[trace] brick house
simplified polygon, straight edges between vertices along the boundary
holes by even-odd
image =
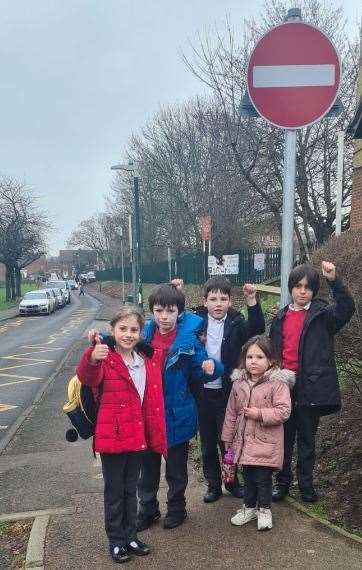
[[[362,229],[362,31],[361,33],[361,41],[359,66],[358,89],[358,97],[359,103],[354,117],[349,126],[348,130],[352,135],[355,140],[354,145],[353,170],[352,189],[351,217],[351,221],[350,225],[351,229]]]

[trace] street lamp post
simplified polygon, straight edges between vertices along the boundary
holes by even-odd
[[[134,261],[136,269],[137,283],[136,289],[134,292],[134,302],[141,308],[143,308],[142,276],[141,247],[140,217],[139,196],[139,178],[134,164],[131,162],[128,164],[118,164],[111,167],[111,170],[123,170],[128,172],[132,172],[134,185],[134,212],[135,230],[134,234],[135,239],[134,250],[135,252]]]
[[[123,229],[121,226],[120,230],[121,246],[121,267],[122,287],[122,303],[124,306],[125,302],[125,284],[124,265],[124,254],[123,235]]]

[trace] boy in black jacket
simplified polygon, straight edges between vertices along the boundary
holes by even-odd
[[[222,276],[216,276],[211,278],[204,284],[204,305],[195,309],[196,313],[203,317],[204,321],[203,330],[208,356],[218,358],[224,365],[225,369],[222,377],[201,387],[196,397],[197,402],[204,475],[208,485],[208,490],[204,497],[204,502],[209,503],[216,501],[222,496],[222,486],[221,473],[218,446],[223,456],[225,450],[221,437],[226,407],[231,388],[230,374],[238,365],[242,346],[248,340],[255,335],[264,333],[265,323],[260,304],[256,301],[256,286],[249,284],[245,284],[243,290],[248,312],[248,320],[240,313],[232,308],[231,295],[231,284],[228,279]],[[236,478],[235,485],[225,485],[226,490],[238,498],[243,497],[243,490]]]
[[[354,301],[347,289],[336,276],[336,268],[331,262],[322,261],[322,272],[332,292],[334,303],[330,304],[316,297],[320,286],[319,274],[313,267],[307,264],[295,267],[290,273],[288,287],[292,297],[292,303],[281,309],[274,318],[270,330],[270,335],[283,368],[292,369],[296,374],[296,383],[292,393],[292,412],[290,418],[284,425],[284,461],[282,469],[276,476],[277,485],[273,493],[273,501],[281,501],[287,496],[293,478],[291,464],[295,439],[297,439],[297,477],[302,500],[306,502],[314,502],[318,500],[318,496],[313,486],[313,472],[315,460],[315,437],[320,417],[341,410],[341,399],[334,353],[334,336],[351,318],[355,310]]]

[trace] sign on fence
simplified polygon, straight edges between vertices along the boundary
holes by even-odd
[[[264,271],[265,269],[265,253],[257,253],[255,254],[254,255],[254,269],[258,271]]]
[[[235,254],[231,255],[226,255],[218,257],[212,256],[208,256],[208,271],[209,275],[235,275],[239,274],[239,254]]]
[[[210,241],[211,239],[211,229],[212,225],[211,216],[205,216],[200,218],[199,222],[201,237],[202,241]]]

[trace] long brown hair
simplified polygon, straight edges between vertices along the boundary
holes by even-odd
[[[277,367],[279,364],[278,359],[276,355],[275,350],[271,341],[270,338],[265,335],[256,335],[247,341],[244,345],[241,352],[239,368],[246,369],[246,356],[249,348],[254,345],[258,346],[262,351],[271,364],[270,368]]]
[[[144,318],[142,314],[139,309],[135,306],[123,305],[118,311],[112,318],[109,325],[113,328],[119,321],[131,316],[135,317],[140,327],[141,332],[144,325]]]

